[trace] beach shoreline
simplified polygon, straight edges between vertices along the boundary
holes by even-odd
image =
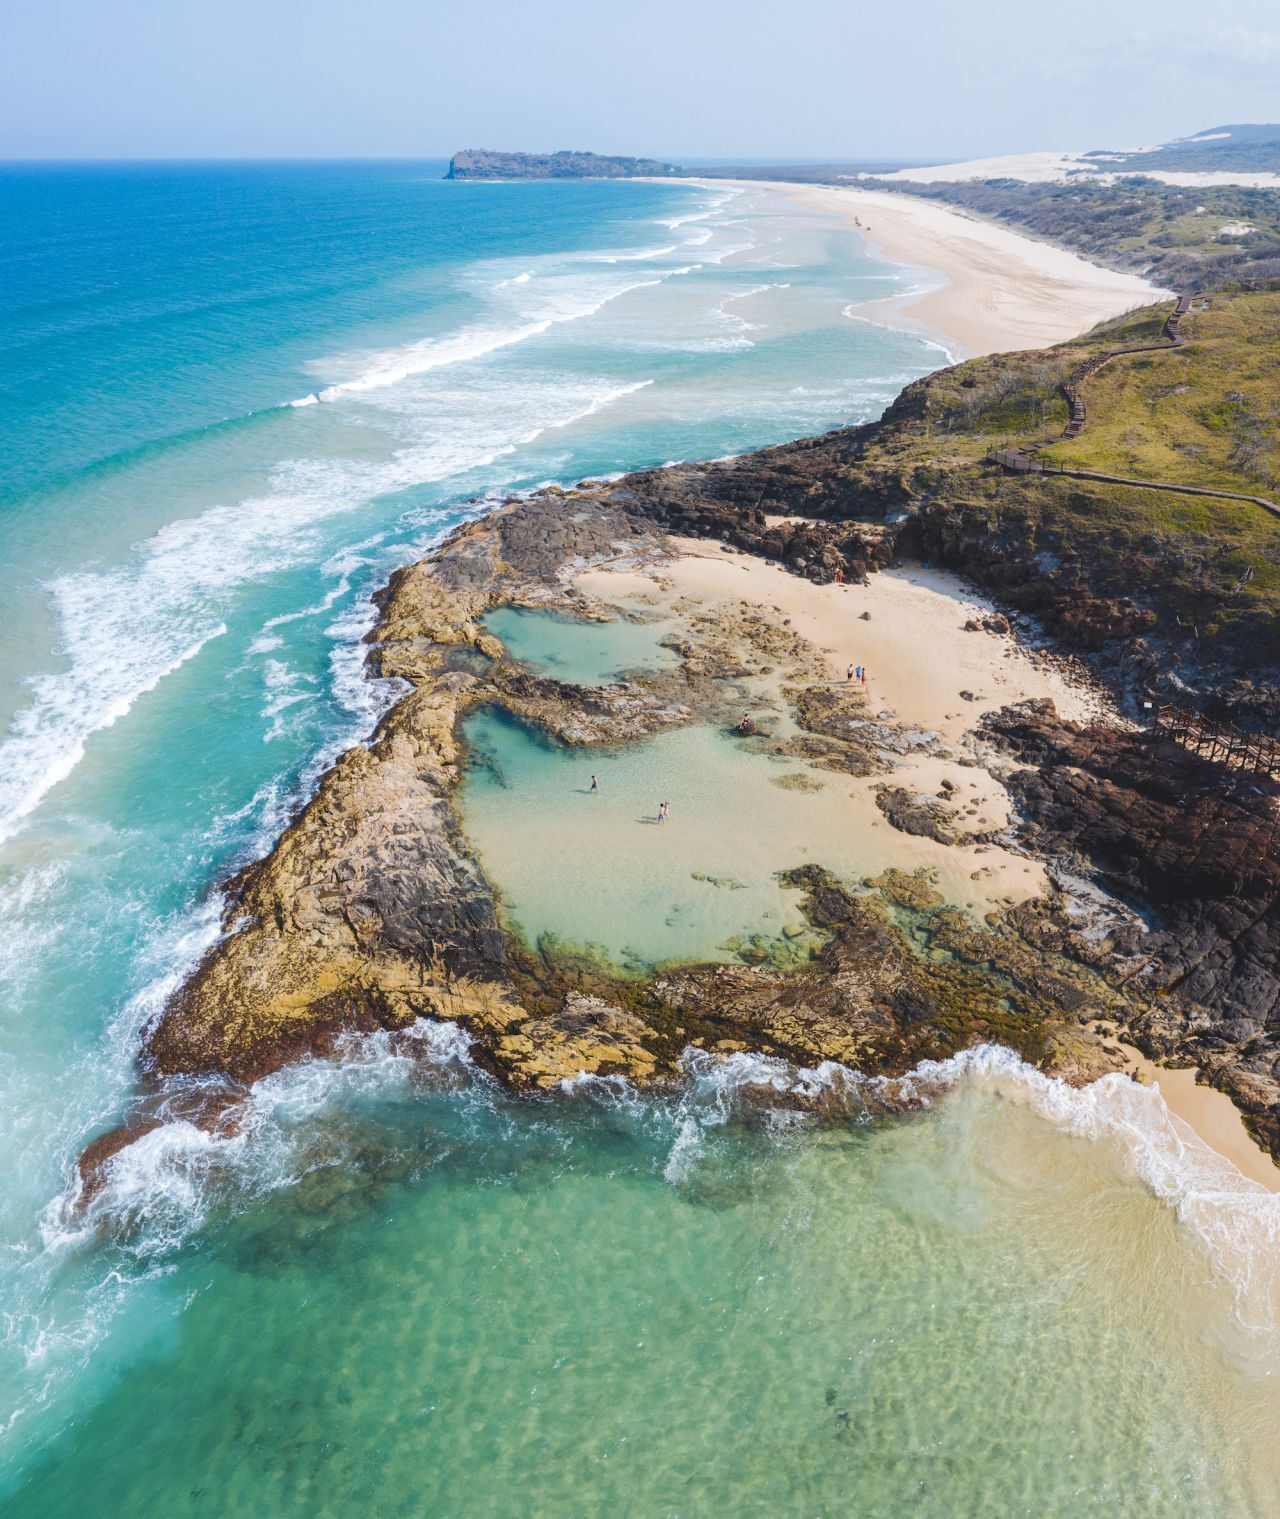
[[[864,239],[871,250],[893,263],[939,277],[901,294],[849,306],[848,317],[908,332],[943,346],[953,362],[990,353],[1049,347],[1076,337],[1101,322],[1172,295],[1137,275],[1105,269],[1070,251],[918,197],[842,186],[800,185],[784,181],[697,181],[776,191],[805,209],[832,213]]]
[[[601,1072],[645,1083],[678,1075],[688,1015],[733,1033],[731,1047],[881,1071],[970,1041],[1003,1043],[1077,1086],[1133,1063],[1083,1028],[1076,1009],[1127,1006],[1128,991],[1093,980],[1093,945],[1056,976],[1033,973],[1043,943],[1073,944],[1052,847],[1037,853],[1014,834],[1020,751],[996,716],[1010,710],[1086,726],[1098,716],[1118,735],[1130,728],[1096,687],[1068,678],[1068,662],[1018,643],[1007,618],[957,578],[909,561],[939,558],[917,529],[896,546],[901,517],[834,530],[820,490],[832,467],[811,447],[658,470],[518,499],[458,530],[427,559],[396,573],[379,599],[377,672],[419,687],[388,713],[370,748],[350,750],[326,777],[321,797],[342,793],[348,829],[313,804],[290,826],[226,921],[254,923],[229,937],[178,993],[148,1039],[147,1057],[162,1076],[214,1069],[251,1081],[304,1051],[323,1053],[349,1018],[330,993],[354,974],[379,994],[358,1010],[368,1025],[405,1026],[425,1008],[485,1041],[489,1068],[517,1086],[547,1086]],[[869,844],[792,868],[788,888],[830,894],[820,908],[834,951],[879,980],[839,1007],[836,974],[813,977],[815,1006],[797,1023],[781,986],[796,967],[782,942],[728,973],[722,962],[692,961],[676,1001],[646,1021],[605,971],[597,982],[603,1032],[583,1020],[569,966],[548,955],[534,972],[513,956],[499,912],[504,882],[492,887],[463,837],[439,826],[453,814],[464,715],[485,702],[575,744],[617,744],[697,720],[726,726],[711,688],[748,666],[772,675],[784,658],[793,667],[785,721],[796,725],[774,752],[849,778],[841,801]],[[786,187],[786,204],[841,216],[866,237],[885,235],[862,214],[893,224],[892,255],[945,271],[946,286],[893,299],[985,352],[1065,338],[1158,292],[1049,247],[942,209],[864,191]],[[496,606],[544,607],[584,615],[575,597],[624,593],[618,559],[663,575],[710,618],[679,682],[653,675],[637,695],[624,682],[594,696],[523,673],[480,619]],[[355,903],[359,931],[340,906],[360,879],[382,882],[405,842],[385,821],[402,810],[414,817],[415,892],[431,899],[433,970],[427,985],[398,938],[367,933],[365,919],[395,920],[404,908],[388,887]],[[894,936],[893,908],[948,913],[929,957]],[[1206,1145],[1225,1130],[1174,1080],[1168,1089]],[[877,893],[886,931],[870,957],[861,944],[864,886]],[[769,998],[757,1008],[743,995],[771,952]],[[918,1005],[952,1018],[923,1044]],[[834,783],[797,769],[789,790],[814,793]],[[312,915],[322,926],[302,941],[281,926]],[[952,986],[949,966],[972,962],[975,980]],[[733,723],[759,693],[735,686]],[[433,762],[401,768],[396,741]],[[860,691],[844,675],[861,663],[873,674]],[[982,981],[1000,964],[1016,968],[996,989]],[[923,1000],[893,1001],[915,977]],[[1275,1169],[1239,1123],[1238,1141]],[[312,880],[318,859],[331,871],[323,893]],[[724,1040],[705,1033],[693,1041],[723,1052]],[[467,878],[472,896],[456,904],[456,881]],[[247,986],[256,989],[252,1017],[243,1011]],[[561,1023],[535,1014],[559,1003]],[[474,665],[449,663],[460,646]],[[1006,990],[1021,977],[1023,1003]],[[727,477],[709,492],[708,471]]]
[[[747,601],[763,612],[781,616],[826,656],[832,679],[841,680],[847,660],[865,660],[871,672],[872,708],[884,705],[911,724],[959,744],[984,713],[1009,703],[1047,697],[1070,721],[1124,721],[1104,692],[1063,661],[1038,659],[1015,637],[980,625],[994,607],[955,575],[910,563],[872,575],[866,584],[813,584],[759,558],[693,539],[672,539],[678,558],[651,569],[611,566],[591,569],[576,578],[576,588],[605,601],[633,598],[658,577],[667,600],[695,598],[705,603]],[[1196,1069],[1159,1066],[1121,1038],[1119,1068],[1144,1086],[1158,1088],[1176,1145],[1189,1135],[1255,1185],[1280,1194],[1280,1167],[1246,1128],[1241,1112],[1226,1094],[1198,1081]],[[971,865],[979,864],[983,883],[966,900],[972,912],[1042,891],[1048,882],[1042,865],[998,844],[987,845],[981,862],[963,844],[929,848],[929,841],[894,832],[886,842],[898,868],[939,870],[952,898],[967,896],[961,884]],[[986,767],[968,768],[916,758],[905,762],[895,780],[920,789],[936,790],[944,780],[957,788],[982,780],[981,808],[1008,821],[1010,799]],[[958,691],[964,685],[987,686],[962,700]],[[948,854],[965,869],[955,875],[945,867]],[[1100,1026],[1110,1040],[1115,1030]]]

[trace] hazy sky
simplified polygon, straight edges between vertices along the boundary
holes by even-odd
[[[650,0],[628,6],[593,0],[204,0],[0,0],[0,157],[446,155],[461,146],[585,149],[666,156],[961,157],[1025,149],[1136,146],[1232,121],[1280,121],[1280,0],[1091,0],[1037,5],[1021,0]]]

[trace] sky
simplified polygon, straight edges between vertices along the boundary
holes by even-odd
[[[447,156],[461,147],[540,150],[577,148],[669,158],[952,159],[1031,150],[1142,146],[1229,122],[1280,121],[1280,0],[1075,0],[1071,6],[995,0],[652,0],[625,6],[603,0],[165,0],[0,0],[0,158]]]

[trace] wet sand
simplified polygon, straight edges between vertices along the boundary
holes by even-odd
[[[757,558],[736,552],[710,551],[702,540],[675,540],[682,557],[652,570],[596,570],[578,578],[577,586],[607,600],[647,594],[670,603],[680,599],[746,602],[785,620],[826,656],[832,681],[844,681],[849,664],[867,666],[868,718],[889,714],[892,720],[935,735],[948,752],[904,755],[890,774],[851,779],[840,789],[855,808],[866,845],[859,858],[866,874],[892,866],[935,871],[938,887],[949,900],[981,916],[995,907],[1040,894],[1048,885],[1043,866],[995,841],[950,845],[894,830],[875,803],[875,788],[886,783],[937,799],[949,781],[961,808],[957,823],[967,833],[984,834],[1004,828],[1011,817],[1009,795],[997,775],[978,762],[971,735],[981,715],[1013,702],[1047,696],[1071,719],[1085,719],[1104,705],[1103,698],[1049,663],[1037,661],[1008,634],[964,630],[964,622],[981,618],[993,609],[952,576],[919,568],[876,574],[867,585],[814,585]]]
[[[919,287],[907,294],[852,307],[848,314],[940,340],[956,360],[996,352],[1051,346],[1074,338],[1101,322],[1170,294],[1136,275],[1104,269],[1071,252],[933,202],[885,191],[776,183],[776,188],[806,207],[836,214],[864,235],[874,249],[888,259],[923,271]]]
[[[1122,1045],[1127,1065],[1144,1085],[1157,1087],[1176,1129],[1179,1122],[1220,1156],[1229,1161],[1246,1177],[1273,1193],[1280,1193],[1280,1168],[1249,1134],[1239,1110],[1227,1095],[1198,1081],[1195,1068],[1173,1069],[1158,1066],[1132,1047]]]

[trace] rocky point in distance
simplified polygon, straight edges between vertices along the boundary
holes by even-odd
[[[567,179],[588,178],[681,177],[685,171],[678,166],[654,159],[604,155],[580,151],[562,150],[547,154],[472,149],[459,152],[451,159],[446,179]]]

